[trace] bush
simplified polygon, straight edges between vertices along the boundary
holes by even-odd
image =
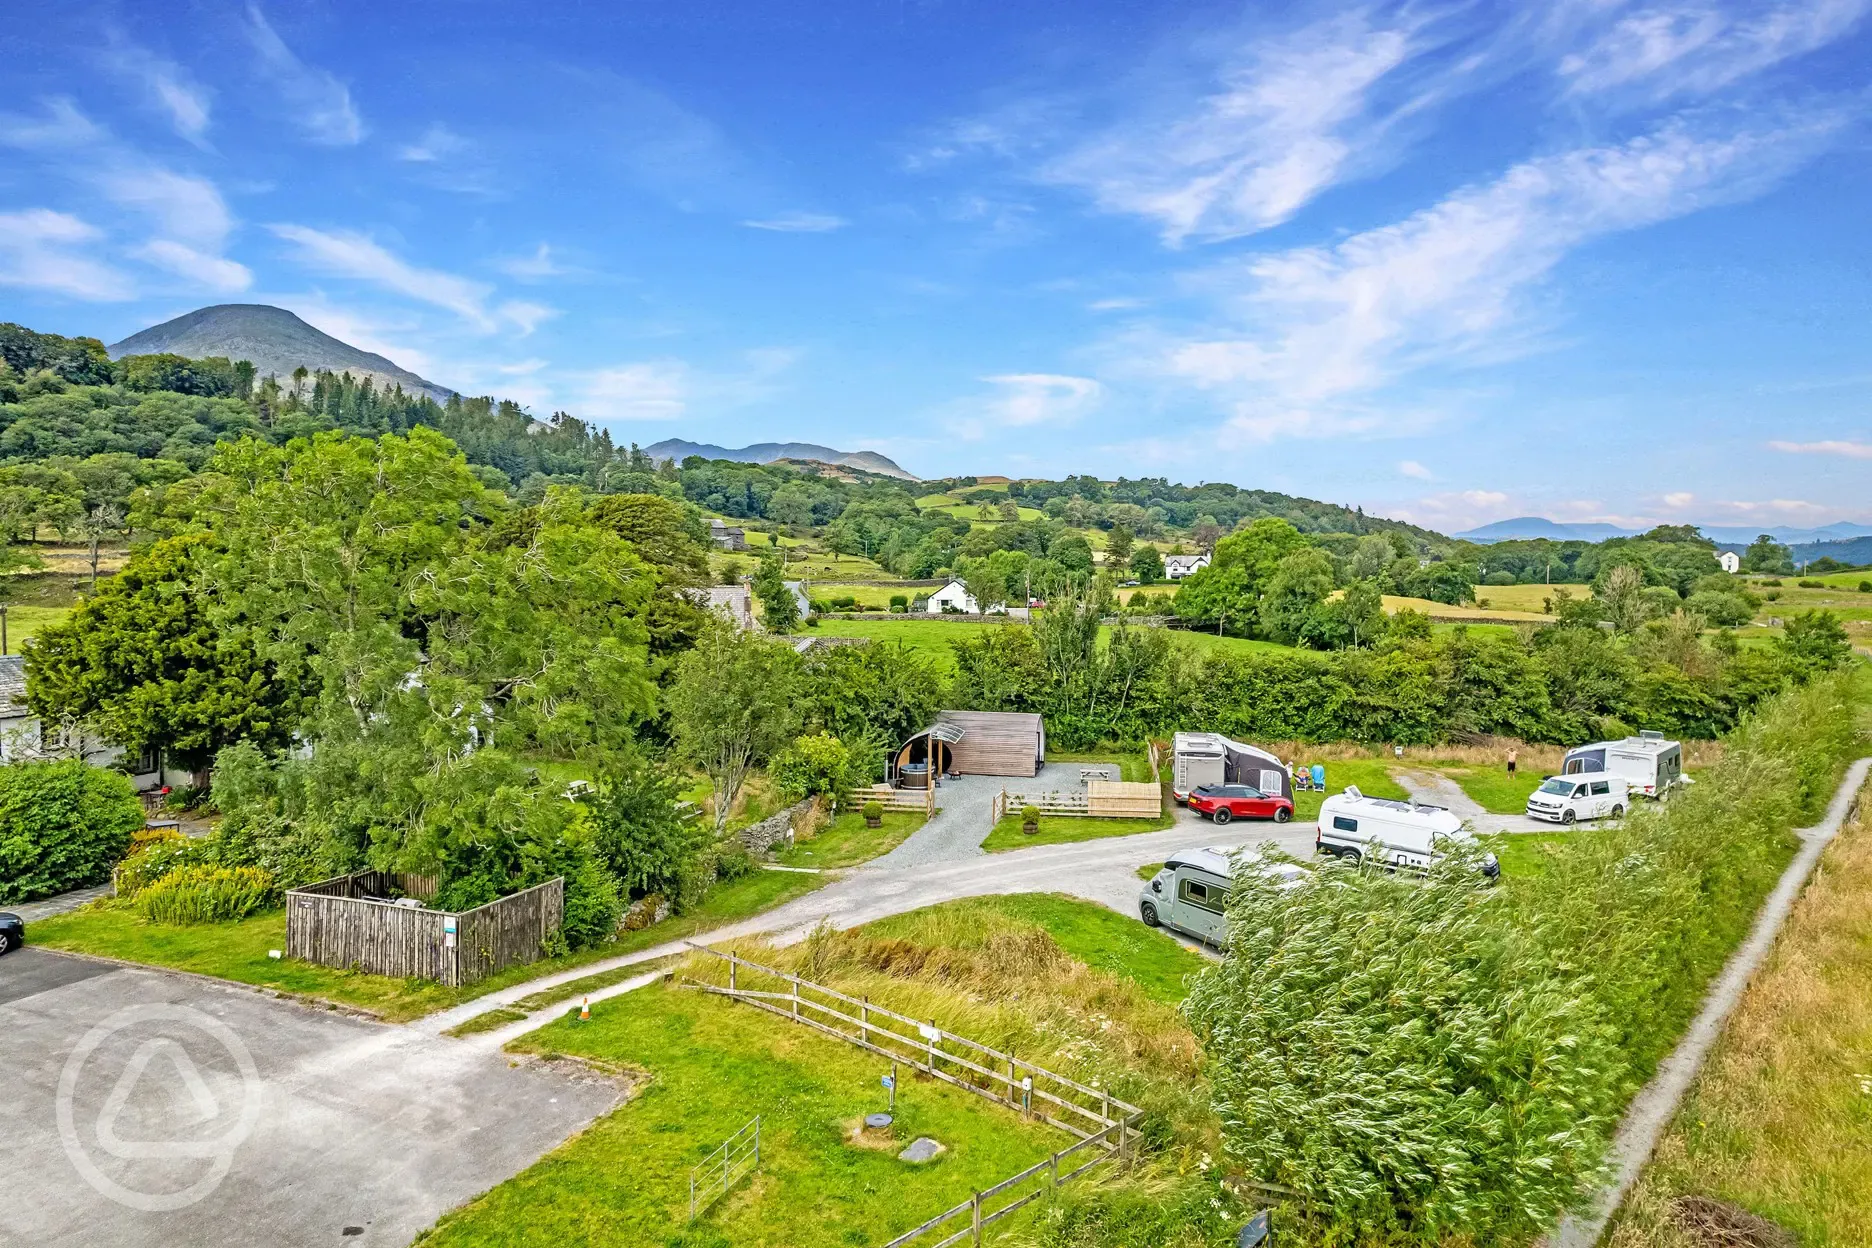
[[[836,801],[852,788],[855,782],[853,752],[836,737],[827,732],[798,736],[770,765],[770,774],[779,793],[789,802],[797,802],[809,797],[825,795]]]
[[[135,851],[115,869],[116,894],[121,898],[129,899],[179,869],[212,864],[206,840],[186,840],[178,835],[152,840]]]
[[[1747,600],[1737,593],[1705,590],[1693,593],[1687,601],[1686,606],[1688,610],[1703,617],[1709,624],[1721,627],[1737,627],[1746,623],[1753,617],[1753,609]]]
[[[142,806],[126,776],[72,759],[47,762],[26,762],[0,766],[0,903],[29,901],[108,881],[112,868],[130,848],[134,833],[145,825]]]
[[[1872,580],[1862,580],[1858,583],[1857,592],[1868,593],[1872,593]]]
[[[882,804],[874,799],[863,804],[862,811],[863,818],[869,823],[881,820],[884,812]]]
[[[1021,809],[1020,816],[1024,824],[1031,824],[1037,822],[1041,813],[1037,807],[1032,805],[1026,805]]]
[[[626,756],[607,774],[601,775],[588,805],[593,817],[595,847],[629,898],[655,893],[674,895],[702,851],[706,839],[692,812],[681,801],[681,782],[672,774],[641,756]]]
[[[1783,582],[1778,579],[1766,579],[1761,582],[1762,585],[1777,588],[1782,586]]]
[[[1797,583],[1799,588],[1816,589],[1822,589],[1827,588],[1826,584],[1822,581],[1813,579],[1802,579]]]
[[[275,905],[279,895],[273,880],[265,871],[249,867],[222,867],[202,865],[175,869],[137,893],[134,904],[139,914],[148,922],[179,925],[236,921]]]
[[[906,611],[909,604],[908,596],[901,594],[892,594],[889,599],[889,604],[892,611],[899,613]],[[1861,583],[1863,587],[1867,583]]]

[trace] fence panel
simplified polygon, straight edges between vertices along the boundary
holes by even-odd
[[[507,966],[536,959],[546,938],[563,923],[563,879],[557,879],[461,914],[402,906],[371,898],[400,892],[408,896],[436,895],[437,877],[365,872],[313,884],[287,893],[287,954],[318,964],[401,978],[425,978],[453,987],[469,985]]]

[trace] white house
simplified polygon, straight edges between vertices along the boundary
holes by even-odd
[[[942,614],[946,611],[970,614],[982,614],[981,609],[975,598],[970,594],[959,580],[952,579],[929,596],[926,611],[931,614]],[[993,603],[988,608],[988,613],[1005,613],[1007,609],[1004,603]]]
[[[1172,581],[1183,579],[1210,565],[1210,557],[1207,553],[1196,555],[1169,555],[1164,558],[1165,578]]]
[[[1739,555],[1732,551],[1722,551],[1718,557],[1719,564],[1723,572],[1733,574],[1739,572],[1741,560]]]
[[[0,656],[0,763],[59,758],[80,757],[93,766],[124,768],[139,789],[159,787],[166,780],[155,751],[127,760],[126,751],[78,728],[47,731],[27,704],[25,660],[21,655]],[[186,783],[186,773],[176,773]]]

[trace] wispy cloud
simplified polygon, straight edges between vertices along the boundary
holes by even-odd
[[[1794,0],[1782,3],[1758,3],[1729,6],[1718,3],[1654,4],[1620,16],[1590,37],[1587,45],[1562,57],[1557,69],[1573,94],[1628,92],[1647,99],[1712,93],[1741,79],[1824,46],[1844,36],[1872,10],[1872,0]]]
[[[401,146],[397,153],[399,159],[409,162],[432,163],[462,153],[470,148],[469,141],[440,123],[434,123],[414,142]]]
[[[1211,268],[1196,280],[1238,319],[1238,332],[1182,340],[1162,353],[1165,372],[1236,399],[1238,420],[1273,419],[1290,428],[1295,411],[1320,432],[1340,432],[1362,420],[1356,400],[1418,369],[1512,350],[1523,296],[1579,245],[1611,233],[1642,227],[1757,193],[1806,160],[1837,126],[1832,116],[1810,116],[1780,125],[1709,134],[1677,122],[1626,144],[1575,150],[1524,162],[1485,184],[1464,189],[1396,224],[1356,234],[1334,245],[1297,248]]]
[[[1838,440],[1827,440],[1808,442],[1798,442],[1775,440],[1768,443],[1771,449],[1786,453],[1822,455],[1872,460],[1872,443]]]
[[[487,304],[493,290],[487,284],[444,271],[412,265],[364,234],[346,231],[323,231],[288,222],[267,227],[278,237],[294,246],[299,260],[316,271],[367,282],[397,294],[450,311],[483,332],[492,332],[505,324],[527,334],[554,311],[534,303],[511,301],[491,310]]]
[[[1422,480],[1434,480],[1434,474],[1420,462],[1413,460],[1401,460],[1397,466],[1398,472],[1404,476]]]
[[[104,58],[105,64],[113,71],[137,84],[151,105],[166,115],[178,135],[199,146],[203,145],[211,114],[211,93],[178,64],[115,35]]]
[[[89,301],[118,301],[135,297],[134,285],[129,278],[88,252],[103,238],[102,232],[75,216],[46,209],[35,209],[0,214],[0,285],[35,289]]]
[[[1043,166],[1042,178],[1086,190],[1103,209],[1154,219],[1167,243],[1239,237],[1285,222],[1322,191],[1354,173],[1385,131],[1394,107],[1380,104],[1379,87],[1427,44],[1414,20],[1377,21],[1369,9],[1359,9],[1269,40],[1245,35],[1221,56],[1206,84],[1176,82],[1170,106],[1148,109]]]
[[[495,267],[509,276],[524,282],[536,282],[571,273],[571,269],[554,258],[552,249],[547,243],[541,242],[534,252],[526,255],[505,257],[495,261]]]
[[[0,112],[0,143],[23,149],[59,149],[90,144],[104,137],[104,131],[80,111],[71,99],[64,97],[52,97],[41,101],[43,116],[32,117]]]
[[[770,218],[745,220],[740,223],[745,227],[760,230],[787,233],[824,233],[836,231],[850,224],[846,219],[835,215],[804,212],[793,212]]]
[[[277,34],[258,6],[250,3],[247,10],[247,32],[268,80],[280,93],[308,138],[317,143],[336,146],[356,145],[363,138],[364,126],[346,85],[328,71],[302,62]]]
[[[194,284],[222,294],[238,293],[249,288],[253,281],[253,274],[246,266],[219,254],[200,250],[174,240],[158,238],[133,249],[133,254],[149,263],[188,280]]]
[[[95,182],[112,202],[151,217],[161,236],[219,249],[233,228],[233,219],[217,187],[206,179],[134,162],[103,167],[96,175]]]
[[[578,414],[596,420],[672,420],[684,415],[690,398],[691,380],[690,370],[682,361],[663,360],[631,363],[594,371],[584,376],[577,392]]]
[[[984,405],[989,419],[996,424],[1019,426],[1071,423],[1099,403],[1104,393],[1103,384],[1091,378],[1047,373],[991,375],[981,379],[998,387],[998,393],[990,397]]]

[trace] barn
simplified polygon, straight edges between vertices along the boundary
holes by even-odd
[[[891,758],[892,777],[900,787],[924,788],[928,782],[932,757],[937,774],[987,775],[1033,777],[1045,762],[1045,727],[1038,714],[999,712],[941,711],[934,724],[903,742]]]

